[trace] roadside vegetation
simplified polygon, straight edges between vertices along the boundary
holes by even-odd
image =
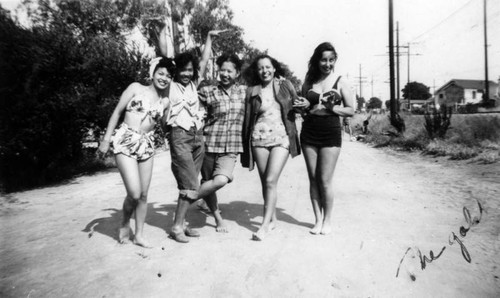
[[[167,13],[164,1],[149,0],[139,1],[99,0],[64,1],[38,0],[22,0],[25,14],[22,21],[0,6],[0,141],[0,191],[12,192],[59,182],[79,174],[92,172],[112,165],[112,157],[104,161],[95,158],[95,148],[111,114],[123,90],[132,82],[147,83],[149,60],[160,53],[158,45],[160,33],[165,27],[165,16],[169,14],[172,22],[179,26],[186,20],[191,20],[188,29],[196,47],[202,45],[209,29],[229,29],[225,35],[214,42],[212,50],[216,56],[224,52],[238,53],[246,63],[244,67],[255,57],[265,52],[253,47],[242,40],[244,30],[232,23],[233,14],[227,0],[168,0],[171,12]],[[141,46],[128,39],[138,29],[153,49],[154,54],[148,54],[140,50]],[[286,76],[297,88],[301,84],[287,65],[282,64]],[[175,45],[182,44],[181,35],[173,35]],[[162,144],[163,137],[157,137],[159,148]]]
[[[354,134],[360,139],[377,147],[388,147],[395,150],[410,151],[418,151],[431,156],[446,156],[453,160],[466,160],[479,163],[492,163],[500,161],[500,114],[452,114],[450,118],[450,124],[443,135],[431,134],[426,128],[425,115],[400,114],[406,123],[406,131],[400,135],[396,133],[389,120],[389,113],[385,114],[373,114],[369,121],[367,134],[362,133],[363,122],[367,119],[369,114],[355,114],[351,122]]]

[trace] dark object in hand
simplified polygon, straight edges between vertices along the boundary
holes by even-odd
[[[322,102],[331,104],[333,106],[337,105],[341,105],[342,101],[342,98],[340,94],[335,90],[330,90],[330,91],[323,93],[323,95]]]

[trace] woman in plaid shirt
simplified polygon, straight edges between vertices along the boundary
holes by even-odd
[[[199,99],[206,107],[208,117],[204,128],[205,142],[205,155],[201,171],[202,177],[202,184],[199,190],[199,197],[204,199],[208,207],[213,214],[216,221],[216,232],[228,232],[220,212],[217,200],[216,191],[232,181],[237,155],[243,151],[242,138],[242,132],[245,104],[246,86],[238,83],[242,61],[234,54],[224,54],[215,61],[218,67],[219,81],[214,85],[203,87],[199,90]]]

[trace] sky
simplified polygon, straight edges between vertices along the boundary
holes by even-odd
[[[388,0],[229,0],[234,13],[234,23],[244,29],[244,39],[259,49],[268,49],[269,54],[288,65],[298,78],[303,79],[307,69],[307,64],[316,46],[324,41],[330,41],[335,47],[339,56],[335,71],[348,78],[359,94],[359,77],[362,77],[362,96],[368,98],[375,96],[385,100],[389,98],[388,17]],[[399,22],[399,45],[404,46],[410,45],[410,81],[417,81],[425,84],[433,91],[452,79],[473,79],[484,80],[484,55],[483,0],[394,0],[394,30]],[[500,76],[500,0],[487,0],[489,80],[497,82]],[[400,54],[400,85],[402,89],[408,80],[408,55]],[[400,48],[401,53],[407,53],[407,48]],[[396,34],[393,41],[396,45]]]
[[[234,15],[233,23],[243,28],[245,41],[262,50],[268,50],[269,54],[289,66],[296,76],[303,81],[307,68],[308,61],[316,46],[324,41],[329,41],[334,45],[339,56],[335,71],[346,77],[361,95],[366,98],[375,96],[385,100],[389,99],[388,16],[388,0],[228,0]],[[432,92],[452,79],[471,79],[484,80],[484,53],[483,0],[394,0],[394,30],[399,22],[399,44],[410,48],[409,73],[408,64],[407,48],[400,48],[400,90],[409,80],[422,83],[429,87]],[[500,77],[500,0],[487,0],[488,56],[489,80],[497,82]],[[13,10],[21,0],[0,0],[2,7]],[[396,45],[396,34],[393,41]]]

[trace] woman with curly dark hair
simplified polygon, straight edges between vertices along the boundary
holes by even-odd
[[[295,115],[292,105],[293,100],[298,97],[292,84],[287,80],[278,78],[284,74],[279,62],[268,55],[262,55],[257,57],[249,67],[248,76],[247,76],[250,86],[247,90],[245,102],[245,116],[243,130],[243,136],[244,152],[242,156],[242,165],[252,170],[255,162],[257,166],[261,182],[264,201],[264,208],[262,225],[252,237],[253,240],[263,240],[270,230],[274,229],[276,222],[275,209],[278,195],[277,190],[278,180],[289,155],[296,156],[300,154],[300,149],[297,131],[295,124]]]
[[[178,242],[185,243],[189,242],[188,237],[200,237],[199,232],[186,226],[185,221],[186,214],[191,204],[199,199],[198,192],[200,186],[198,177],[200,173],[205,151],[203,132],[203,126],[205,111],[200,102],[198,95],[199,75],[204,73],[210,56],[212,40],[212,36],[217,35],[222,30],[213,30],[208,33],[201,61],[191,52],[180,53],[175,56],[176,71],[173,80],[168,89],[168,107],[164,117],[164,122],[167,130],[171,156],[172,170],[176,180],[179,191],[179,196],[173,225],[169,233],[172,238]]]
[[[329,234],[331,230],[331,221],[334,197],[333,190],[333,177],[336,164],[340,153],[342,137],[340,117],[349,117],[354,114],[352,89],[344,78],[334,72],[334,67],[338,57],[335,48],[327,41],[317,46],[309,62],[309,66],[302,89],[302,93],[306,98],[295,101],[294,107],[304,109],[305,115],[300,138],[308,173],[310,184],[310,195],[314,213],[316,218],[314,227],[309,231],[313,234]]]

